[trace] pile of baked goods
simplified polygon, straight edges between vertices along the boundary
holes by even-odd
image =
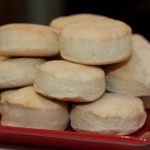
[[[57,18],[52,21],[49,26],[30,24],[11,24],[0,26],[0,81],[1,99],[0,103],[1,121],[1,125],[10,126],[56,130],[65,130],[70,123],[71,127],[76,131],[92,132],[122,135],[129,135],[140,129],[144,125],[146,118],[145,108],[150,108],[150,72],[148,68],[150,55],[150,43],[145,38],[138,34],[132,34],[132,29],[126,23],[103,16],[88,14],[80,14]]]

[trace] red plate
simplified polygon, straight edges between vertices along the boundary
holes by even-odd
[[[144,127],[136,133],[134,135],[126,136],[121,136],[91,133],[86,133],[70,131],[52,131],[48,130],[23,128],[12,127],[0,126],[0,141],[3,142],[11,143],[16,144],[21,144],[28,145],[41,146],[54,148],[69,149],[83,149],[88,150],[86,149],[93,150],[106,150],[104,149],[113,150],[150,150],[150,110],[146,112],[148,115],[147,120]]]

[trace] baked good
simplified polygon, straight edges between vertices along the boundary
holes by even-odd
[[[68,103],[56,101],[49,99],[46,98],[40,95],[35,92],[32,86],[29,87],[25,87],[17,90],[11,93],[7,93],[8,95],[4,97],[2,96],[1,104],[2,114],[1,124],[7,126],[14,126],[19,127],[34,128],[58,130],[63,130],[68,126],[69,118],[69,114],[67,104]]]
[[[56,33],[53,29],[48,26],[31,24],[23,24],[19,23],[21,24],[12,24],[4,25],[0,27],[0,55],[7,56],[23,56],[42,57],[46,57],[58,54],[58,38]]]
[[[61,32],[65,26],[70,26],[68,25],[73,24],[81,22],[86,22],[93,21],[91,22],[95,21],[107,19],[109,17],[97,15],[96,14],[92,14],[84,13],[86,14],[82,13],[84,14],[77,14],[66,16],[62,16],[54,19],[50,22],[50,26],[55,29],[58,33],[62,33]]]
[[[144,124],[146,119],[146,113],[144,110],[143,102],[138,98],[122,95],[110,93],[105,93],[103,97],[102,97],[98,100],[92,103],[82,104],[78,104],[74,105],[71,111],[70,117],[71,123],[72,128],[77,131],[92,132],[104,133],[108,134],[127,135],[128,135],[136,131],[141,128]]]
[[[34,84],[33,83],[33,81],[36,75],[37,69],[41,64],[45,62],[45,60],[44,59],[36,58],[11,58],[13,59],[8,59],[1,61],[0,62],[0,89],[12,88],[25,86]]]
[[[0,61],[3,60],[7,59],[7,57],[1,56],[0,57]]]
[[[108,91],[116,93],[129,95],[136,96],[149,96],[150,94],[150,71],[149,67],[150,49],[150,45],[148,41],[143,37],[141,35],[135,34],[133,36],[133,53],[132,57],[128,60],[122,63],[105,67],[106,77],[106,87]]]
[[[10,89],[12,90],[7,90],[2,92],[0,95],[0,114],[1,112],[1,103],[2,99],[5,99],[9,96],[11,96],[9,95],[15,91],[17,90],[15,89]]]
[[[66,60],[82,64],[93,65],[97,65],[110,64],[118,62],[120,62],[126,59],[131,55],[132,45],[132,38],[131,29],[129,26],[122,22],[111,19],[106,19],[108,20],[103,20],[95,22],[83,22],[69,25],[64,28],[60,35],[59,46],[61,56]]]
[[[54,98],[59,100],[68,101],[83,102],[87,102],[96,100],[104,93],[105,89],[105,81],[104,72],[99,68],[81,65],[80,64],[76,64],[61,60],[56,60],[54,61],[49,61],[45,63],[39,67],[37,75],[35,79],[34,86],[35,90],[40,93],[47,97]]]

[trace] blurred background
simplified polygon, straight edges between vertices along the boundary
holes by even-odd
[[[103,15],[124,21],[132,27],[134,32],[142,34],[148,39],[150,40],[150,0],[112,0],[114,1],[108,0],[0,0],[0,25],[8,23],[21,22],[32,23],[45,24],[49,24],[49,23],[52,19],[57,17],[60,16],[69,15],[79,13],[91,13]]]

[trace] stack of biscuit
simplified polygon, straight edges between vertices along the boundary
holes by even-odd
[[[0,62],[0,89],[4,90],[1,94],[1,124],[7,126],[11,126],[33,128],[47,129],[60,130],[65,130],[68,125],[69,121],[69,114],[68,107],[67,103],[53,100],[45,97],[35,92],[33,85],[35,79],[37,75],[39,65],[40,66],[46,62],[47,57],[57,56],[59,52],[58,45],[58,37],[54,29],[48,26],[41,25],[27,24],[8,24],[0,27],[0,55],[8,58]]]
[[[140,35],[132,35],[132,30],[128,25],[123,22],[103,16],[88,14],[79,14],[53,19],[49,26],[29,24],[13,24],[5,25],[0,27],[0,54],[4,60],[0,60],[0,79],[1,99],[0,109],[2,117],[1,124],[7,126],[13,126],[31,128],[36,128],[58,130],[65,130],[70,123],[71,127],[76,131],[92,132],[122,135],[129,135],[140,129],[144,125],[146,118],[146,113],[143,104],[143,100],[146,108],[150,107],[150,100],[142,96],[149,96],[150,86],[149,70],[147,68],[148,62],[148,58],[150,54],[150,43]],[[69,110],[68,103],[71,103],[71,107]]]

